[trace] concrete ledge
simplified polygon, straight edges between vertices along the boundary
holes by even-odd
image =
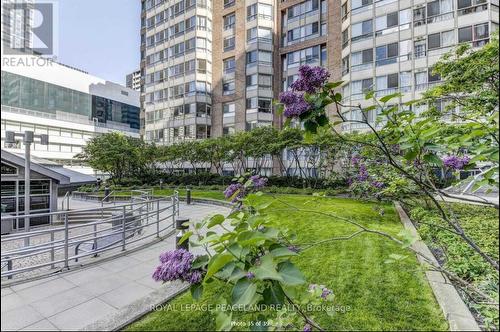
[[[451,331],[482,331],[471,312],[460,296],[458,292],[446,275],[438,271],[429,271],[425,272],[426,276],[437,301],[439,304],[449,325]],[[418,239],[412,246],[413,249],[431,259],[434,264],[439,264],[437,260],[425,243],[421,240],[417,230],[404,210],[398,202],[395,202],[395,207],[406,230]],[[427,264],[421,256],[416,256],[422,265]]]

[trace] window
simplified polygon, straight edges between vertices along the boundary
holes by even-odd
[[[351,9],[353,10],[361,8],[369,5],[372,4],[372,0],[352,0],[351,3]]]
[[[351,26],[352,38],[351,36],[352,41],[355,41],[368,38],[372,36],[373,30],[373,23],[371,19],[358,23],[354,24]]]
[[[364,94],[371,90],[373,85],[373,81],[371,77],[367,79],[359,80],[351,82],[351,93],[352,99],[362,99]]]
[[[235,0],[224,0],[224,8],[227,8],[233,6],[235,4]]]
[[[236,65],[235,61],[235,57],[233,57],[223,60],[223,66],[224,74],[233,73],[235,70]]]
[[[235,17],[236,19],[234,12],[223,17],[224,26],[224,30],[226,30],[233,29],[235,25]]]
[[[297,40],[302,40],[306,39],[311,38],[311,36],[318,34],[319,30],[319,22],[313,22],[313,23],[293,29],[288,31],[287,38],[289,42],[291,42]]]
[[[268,4],[258,3],[258,17],[264,19],[268,20],[272,20],[273,18],[273,6]]]
[[[426,40],[424,39],[417,41],[414,42],[414,52],[415,58],[418,58],[426,56]]]
[[[254,74],[250,75],[246,75],[246,84],[247,88],[255,88],[257,87],[261,89],[271,89],[272,87],[272,75],[262,74]]]
[[[286,63],[285,61],[286,66],[291,67],[297,67],[304,64],[309,64],[319,62],[320,58],[320,46],[314,46],[312,47],[297,51],[288,53],[286,57]]]
[[[427,3],[427,23],[434,23],[453,18],[453,0],[435,0]]]
[[[249,43],[259,41],[261,42],[272,43],[272,30],[268,28],[256,27],[252,28],[247,30],[247,42]]]
[[[426,71],[422,71],[420,72],[416,72],[415,75],[415,88],[417,91],[424,90],[427,88],[427,75],[428,75]]]
[[[258,74],[253,74],[251,75],[247,75],[246,78],[246,86],[247,88],[252,87],[256,87],[258,83]]]
[[[342,75],[349,73],[349,66],[350,68],[349,60],[349,56],[347,56],[342,59]]]
[[[341,14],[342,20],[343,22],[346,18],[347,20],[348,10],[348,2],[346,1],[343,5],[342,3],[341,10]]]
[[[288,20],[291,20],[319,9],[319,0],[308,0],[293,6],[288,9]]]
[[[250,98],[246,98],[246,109],[249,110],[257,110],[258,112],[269,113],[272,111],[272,100],[267,98],[263,98],[254,97]]]
[[[458,43],[467,42],[472,42],[474,47],[478,47],[484,45],[489,39],[489,27],[487,22],[482,24],[477,24],[477,25],[459,28],[458,33]]]
[[[229,51],[234,49],[235,47],[235,37],[233,36],[229,37],[225,37],[223,43],[224,51]]]
[[[246,57],[246,64],[248,65],[252,65],[257,63],[265,65],[272,65],[272,52],[259,50],[255,50],[253,51],[247,52]]]
[[[453,45],[454,41],[454,33],[452,29],[451,31],[449,31],[438,33],[428,35],[428,49],[431,50],[449,46]]]
[[[258,17],[259,19],[272,20],[273,18],[273,6],[268,4],[259,3],[255,3],[247,7],[247,21],[251,21],[256,19]]]
[[[224,103],[223,106],[223,112],[224,116],[234,116],[235,112],[235,103]]]
[[[393,74],[386,75],[384,76],[380,76],[376,78],[376,88],[378,93],[377,95],[379,96],[389,94],[394,92],[394,90],[398,88],[399,84],[399,73],[395,73]]]
[[[231,135],[235,133],[235,129],[234,126],[224,126],[223,129],[223,136],[226,136]]]
[[[342,48],[344,48],[348,45],[349,41],[349,33],[348,29],[347,29],[342,32]]]
[[[233,78],[232,80],[224,81],[223,84],[223,95],[227,95],[234,94],[235,90],[235,81]]]
[[[382,46],[377,47],[376,50],[376,66],[380,66],[398,62],[399,49],[397,41],[396,43],[393,43]]]
[[[272,89],[272,82],[273,78],[272,75],[263,74],[259,74],[259,87],[262,88],[268,89]]]
[[[468,14],[480,11],[487,10],[488,6],[486,0],[457,0],[458,14],[459,16]]]
[[[373,60],[373,50],[372,48],[361,51],[352,53],[351,55],[352,69],[353,71],[357,71],[365,69],[372,68],[371,67]]]

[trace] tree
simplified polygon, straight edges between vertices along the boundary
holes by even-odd
[[[462,44],[454,52],[446,54],[434,67],[433,72],[441,77],[442,83],[426,92],[423,102],[433,105],[443,100],[448,102],[444,110],[440,111],[433,106],[428,114],[429,118],[437,122],[439,126],[446,130],[446,135],[441,135],[440,144],[455,152],[465,151],[472,157],[472,161],[483,161],[492,165],[485,178],[479,185],[490,184],[498,187],[498,178],[499,150],[499,112],[498,108],[499,92],[499,44],[498,33],[496,33],[488,44],[477,50],[472,50],[469,44]],[[450,125],[450,120],[459,121],[459,126],[456,122]]]
[[[117,132],[113,132],[94,137],[88,141],[82,152],[76,157],[88,163],[94,169],[110,174],[112,181],[116,184],[121,182],[124,177],[130,175],[131,171],[139,161],[137,145],[139,145],[141,141],[129,137]]]

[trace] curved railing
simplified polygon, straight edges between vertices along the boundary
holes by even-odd
[[[1,277],[10,279],[14,276],[22,278],[64,270],[83,263],[94,261],[100,255],[108,257],[126,250],[146,244],[153,238],[158,238],[168,234],[175,226],[175,217],[179,215],[179,201],[178,192],[170,197],[155,199],[149,196],[137,196],[128,203],[124,204],[86,209],[34,214],[29,214],[29,219],[33,220],[37,218],[50,218],[54,225],[34,228],[27,232],[22,231],[23,222],[27,216],[23,215],[1,217],[1,222],[11,222],[18,227],[18,231],[11,234],[1,236]],[[83,222],[72,222],[72,217],[76,214],[94,216],[98,215],[104,216],[95,221]]]

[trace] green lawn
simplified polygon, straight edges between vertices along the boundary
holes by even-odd
[[[448,326],[427,282],[424,277],[414,256],[409,255],[407,259],[397,264],[389,264],[383,263],[391,253],[408,253],[393,243],[377,235],[363,234],[358,237],[345,241],[330,242],[305,251],[295,258],[295,263],[302,269],[309,283],[323,284],[334,291],[336,297],[335,304],[350,309],[335,314],[333,318],[324,313],[315,314],[315,319],[323,328],[339,330],[446,330]],[[348,199],[332,198],[314,198],[310,196],[280,196],[299,208],[314,209],[347,217],[364,225],[396,235],[401,231],[402,226],[392,206],[386,205],[383,218],[373,208],[372,204]],[[329,217],[294,211],[284,211],[285,206],[280,203],[275,203],[271,206],[276,224],[295,230],[298,235],[297,243],[308,243],[341,235],[348,235],[357,230],[352,226]],[[127,328],[129,330],[211,330],[215,328],[214,315],[205,311],[189,311],[171,310],[167,307],[162,311],[156,311],[147,315]],[[218,294],[226,294],[229,288],[217,283],[213,283],[206,287],[201,303],[213,304]],[[194,303],[189,293],[185,293],[170,301],[170,305],[177,305]],[[256,314],[248,313],[233,313],[233,321],[247,321],[255,320]]]

